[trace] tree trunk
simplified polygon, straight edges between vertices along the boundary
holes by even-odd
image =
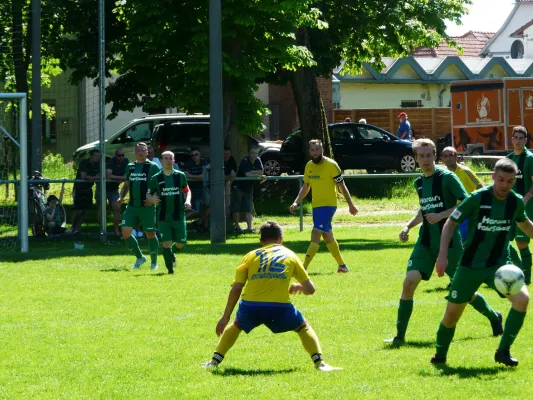
[[[296,71],[290,74],[290,80],[298,112],[303,141],[304,150],[307,154],[308,141],[312,139],[318,139],[322,140],[324,148],[324,154],[329,157],[333,157],[332,147],[327,126],[327,119],[323,105],[320,92],[316,80],[316,75],[313,68],[298,68]],[[308,48],[310,48],[307,28],[299,28],[296,33],[296,41],[298,45],[304,45]]]

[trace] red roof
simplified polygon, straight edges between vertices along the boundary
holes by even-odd
[[[525,24],[519,28],[514,32],[509,36],[511,37],[523,37],[524,31],[528,28],[533,25],[533,18],[532,20]],[[533,3],[533,0],[529,1]]]
[[[456,44],[463,49],[462,57],[467,57],[474,58],[479,57],[481,51],[485,45],[496,33],[490,32],[470,31],[460,36],[449,37],[458,43]],[[412,54],[413,57],[442,57],[459,55],[458,49],[449,47],[443,39],[440,45],[435,48],[419,47]],[[527,0],[532,2],[533,0]]]

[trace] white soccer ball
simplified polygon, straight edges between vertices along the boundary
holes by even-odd
[[[521,289],[524,284],[524,275],[521,269],[514,265],[509,264],[501,267],[497,270],[494,279],[494,283],[497,290],[502,294],[508,296],[517,294]]]

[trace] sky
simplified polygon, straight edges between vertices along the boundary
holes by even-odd
[[[470,13],[462,17],[462,25],[458,26],[452,23],[447,24],[448,27],[447,32],[449,36],[458,36],[471,30],[490,32],[497,32],[503,24],[513,8],[514,2],[513,0],[472,0],[472,5],[468,6]]]

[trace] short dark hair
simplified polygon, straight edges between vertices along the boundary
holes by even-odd
[[[224,151],[231,151],[231,147],[227,146],[224,146]]]
[[[58,203],[59,199],[55,195],[51,195],[49,196],[48,196],[46,204],[49,205],[51,201],[57,201]]]
[[[502,158],[496,162],[494,169],[494,173],[499,171],[507,173],[513,173],[517,174],[518,172],[518,168],[514,161],[508,158]]]
[[[263,223],[260,229],[260,241],[275,241],[283,236],[283,232],[281,226],[275,221],[270,220]]]
[[[90,156],[91,156],[95,153],[100,153],[100,150],[98,149],[94,149],[90,150]]]
[[[195,146],[191,147],[190,146],[189,152],[198,151],[200,151],[199,147]]]

